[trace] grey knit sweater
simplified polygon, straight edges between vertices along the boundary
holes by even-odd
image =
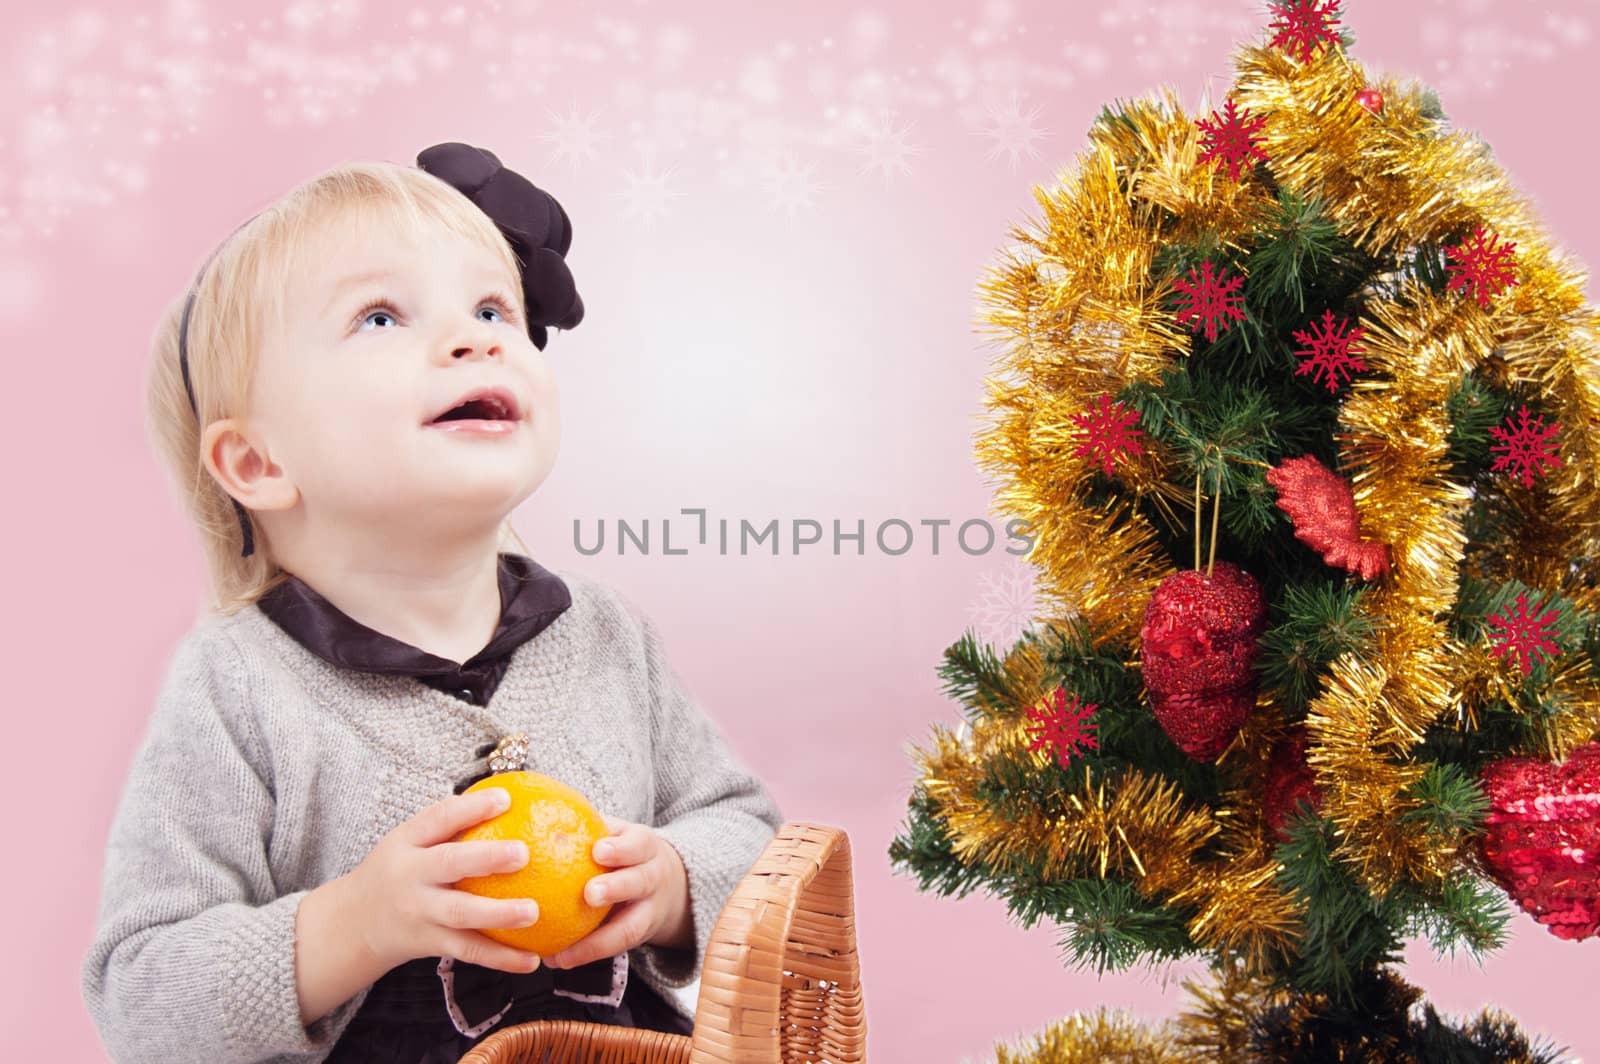
[[[719,910],[781,823],[777,805],[682,688],[651,621],[613,588],[570,571],[553,569],[570,587],[573,604],[545,629],[516,648],[488,706],[475,706],[407,677],[343,669],[315,656],[253,605],[229,617],[206,615],[184,635],[173,654],[110,827],[97,928],[82,968],[83,997],[106,1046],[118,1062],[204,1063],[322,1061],[365,999],[366,989],[307,1027],[301,1024],[293,961],[297,904],[311,889],[354,868],[389,830],[445,796],[478,745],[521,730],[532,738],[527,767],[570,783],[608,814],[652,826],[680,852],[687,871],[695,928],[695,952],[644,946],[629,953],[634,973],[662,992],[694,981]]]

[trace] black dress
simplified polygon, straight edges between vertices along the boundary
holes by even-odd
[[[511,973],[441,957],[417,958],[393,968],[377,980],[326,1060],[343,1064],[452,1064],[492,1031],[533,1020],[566,1019],[689,1034],[693,1024],[643,980],[629,977],[626,954],[572,969]],[[572,604],[570,591],[560,577],[522,554],[500,553],[498,574],[502,611],[496,631],[481,651],[462,664],[439,657],[355,621],[293,574],[261,598],[260,609],[303,646],[336,666],[408,676],[476,705],[488,704],[515,648],[544,629]],[[457,782],[457,793],[489,771],[486,762],[479,773]]]
[[[454,997],[468,1034],[459,1029],[446,1005],[438,958],[418,958],[396,967],[378,980],[325,1061],[331,1064],[456,1064],[463,1055],[494,1031],[536,1020],[575,1020],[689,1034],[693,1025],[640,979],[629,979],[619,1005],[574,1000],[555,991],[580,979],[612,983],[611,958],[567,971],[542,968],[533,973],[509,973],[454,961]],[[509,1002],[509,1007],[494,1023],[487,1023]]]

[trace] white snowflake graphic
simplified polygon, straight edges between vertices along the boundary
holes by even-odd
[[[1015,172],[1024,157],[1037,158],[1041,155],[1035,143],[1049,136],[1049,132],[1036,124],[1040,109],[1036,106],[1024,113],[1021,108],[1020,92],[1013,90],[1004,104],[991,104],[987,109],[988,124],[978,132],[993,142],[986,157],[992,160],[1003,155],[1009,158],[1010,168]]]
[[[540,139],[546,140],[552,144],[556,158],[571,165],[594,158],[596,146],[603,141],[609,139],[609,135],[596,130],[596,118],[592,113],[580,114],[575,105],[570,105],[567,115],[559,115],[550,111],[551,128],[539,135]]]
[[[765,174],[761,189],[775,211],[782,211],[794,218],[801,210],[812,208],[814,196],[822,189],[822,185],[814,179],[814,167],[799,162],[792,152],[785,152],[780,160],[769,163],[765,170]]]
[[[968,607],[978,638],[999,648],[1010,648],[1033,623],[1037,615],[1038,606],[1033,567],[1026,563],[1014,561],[997,573],[980,573],[980,590],[978,598]]]
[[[1505,82],[1513,79],[1516,67],[1548,62],[1563,51],[1586,49],[1592,35],[1592,5],[1566,5],[1575,9],[1564,12],[1547,9],[1542,15],[1520,14],[1483,0],[1467,3],[1432,0],[1437,11],[1419,13],[1418,34],[1425,50],[1438,53],[1427,83],[1441,98],[1448,114],[1453,101],[1497,91]]]
[[[634,12],[555,20],[543,0],[487,0],[476,8],[458,0],[390,9],[369,0],[293,0],[234,12],[199,0],[163,0],[159,4],[78,6],[19,17],[3,91],[10,107],[0,124],[0,243],[51,235],[69,225],[96,227],[167,180],[169,151],[228,127],[338,128],[430,96],[442,79],[477,87],[477,101],[490,115],[524,114],[548,151],[571,168],[590,164],[609,191],[653,218],[658,171],[626,173],[623,159],[607,160],[608,139],[711,160],[697,176],[709,184],[757,189],[765,182],[778,210],[799,215],[818,197],[815,175],[844,164],[860,179],[891,186],[918,166],[916,140],[937,144],[945,130],[961,128],[984,138],[988,158],[1018,169],[1040,156],[1049,136],[1032,101],[1054,101],[1067,92],[1111,98],[1104,83],[1113,65],[1166,71],[1261,32],[1261,12],[1245,6],[1106,0],[1062,39],[1054,11],[1031,0],[985,0],[957,17],[924,19],[909,46],[901,22],[882,7],[857,9],[828,37],[800,34],[717,54],[717,73],[704,69],[715,22]],[[1414,25],[1429,81],[1448,111],[1452,100],[1496,91],[1527,66],[1575,62],[1597,35],[1592,0],[1553,0],[1533,16],[1489,0],[1423,0]],[[762,162],[790,148],[806,155],[806,165]],[[516,149],[486,142],[515,167]],[[669,189],[697,192],[680,172]]]
[[[624,189],[619,197],[625,202],[625,215],[640,220],[648,228],[667,215],[670,203],[682,196],[682,192],[670,187],[669,182],[677,171],[673,168],[658,173],[651,162],[646,162],[638,171],[628,171],[623,174]]]
[[[858,150],[864,159],[860,171],[865,174],[880,173],[887,184],[896,175],[905,176],[911,173],[910,159],[921,153],[921,148],[910,143],[907,138],[913,128],[911,124],[899,125],[889,115],[882,115],[870,122],[860,140]]]

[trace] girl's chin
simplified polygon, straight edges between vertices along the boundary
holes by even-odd
[[[526,455],[518,455],[514,461],[497,461],[482,459],[433,464],[425,474],[406,477],[403,491],[422,506],[445,506],[487,513],[498,510],[509,511],[530,496],[549,475],[550,463],[530,461]],[[399,490],[403,486],[397,477],[395,487]]]

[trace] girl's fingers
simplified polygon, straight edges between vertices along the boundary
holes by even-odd
[[[654,849],[654,834],[642,825],[623,822],[618,822],[620,832],[599,840],[593,846],[593,855],[596,862],[609,867],[621,867],[643,863],[652,856]]]
[[[527,866],[530,856],[526,843],[519,840],[471,840],[459,842],[444,842],[425,849],[429,870],[428,881],[438,884],[454,884],[465,878],[486,876],[517,871]]]
[[[583,896],[585,902],[593,907],[608,904],[614,904],[633,899],[623,891],[624,884],[618,881],[614,873],[594,877],[586,884]]]
[[[588,904],[596,906],[640,899],[653,893],[659,888],[661,878],[658,867],[652,862],[593,877],[586,886],[584,896]]]
[[[538,920],[538,906],[530,899],[489,898],[452,888],[436,888],[427,894],[427,919],[440,926],[456,929],[507,929],[530,926]]]
[[[450,932],[446,941],[436,952],[450,955],[463,962],[513,973],[528,973],[536,970],[542,962],[536,954],[504,945],[476,931],[465,930]]]
[[[431,804],[393,830],[412,845],[426,847],[452,839],[461,831],[505,812],[509,802],[509,795],[504,787],[492,787],[449,797]]]
[[[650,917],[648,906],[635,902],[614,910],[610,919],[587,937],[570,947],[544,959],[544,963],[554,968],[569,968],[581,966],[595,960],[620,954],[644,942],[649,933]]]

